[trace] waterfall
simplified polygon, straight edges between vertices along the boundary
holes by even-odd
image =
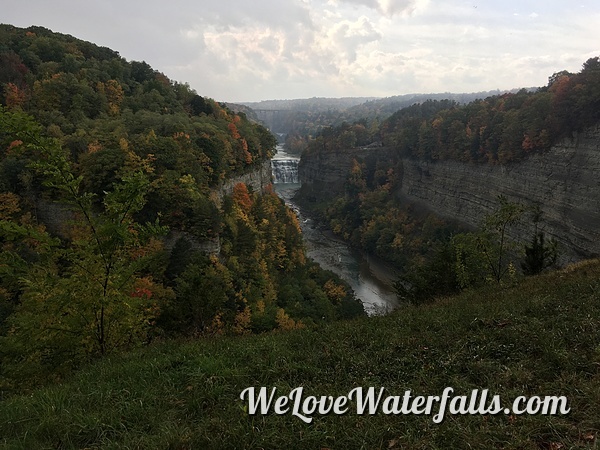
[[[272,159],[271,162],[272,173],[275,184],[292,183],[299,183],[298,168],[299,159]]]

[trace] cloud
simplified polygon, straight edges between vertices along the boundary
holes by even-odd
[[[378,41],[383,37],[374,25],[367,17],[363,16],[355,21],[344,20],[335,23],[331,29],[325,32],[321,38],[323,41],[323,47],[327,47],[331,55],[334,59],[348,63],[354,62],[357,57],[357,53],[367,44]]]
[[[254,89],[264,89],[287,83],[293,86],[303,83],[321,83],[325,86],[333,83],[339,85],[345,78],[344,72],[350,69],[363,49],[370,45],[375,45],[383,36],[374,22],[364,15],[351,20],[332,10],[323,11],[306,8],[303,21],[295,21],[283,25],[271,20],[247,20],[226,26],[218,20],[212,24],[200,23],[191,28],[181,30],[182,39],[195,42],[206,51],[199,53],[190,66],[219,66],[222,70],[218,78],[232,86],[240,85]],[[324,93],[332,90],[324,87]]]
[[[233,21],[218,17],[184,33],[184,38],[198,41],[198,48],[205,49],[191,65],[200,73],[202,67],[216,68],[203,76],[205,84],[222,91],[219,85],[227,84],[227,100],[261,98],[360,95],[390,95],[413,92],[473,91],[543,85],[550,74],[561,69],[576,70],[586,58],[580,56],[590,45],[589,36],[593,34],[592,19],[582,21],[578,15],[562,16],[564,25],[540,16],[533,22],[526,11],[515,21],[510,10],[475,8],[463,2],[447,2],[428,9],[428,1],[410,0],[312,0],[281,8],[278,13],[289,18],[292,11],[301,12],[299,21],[289,20],[279,21],[259,14]],[[578,23],[567,40],[561,30],[570,24]]]
[[[392,17],[397,15],[404,16],[411,16],[417,12],[425,9],[428,6],[429,0],[380,0],[379,3],[381,11],[388,17]]]
[[[376,10],[385,16],[389,18],[396,16],[410,16],[418,11],[423,9],[428,5],[429,1],[427,0],[340,0],[341,3],[357,5]]]
[[[131,2],[108,0],[101,2],[82,2],[78,0],[29,1],[6,0],[3,10],[3,21],[18,26],[40,25],[115,49],[128,59],[144,60],[173,79],[187,82],[201,94],[225,101],[351,95],[391,95],[414,92],[474,91],[546,84],[548,75],[563,69],[577,71],[587,58],[600,54],[596,37],[600,14],[600,5],[589,2],[584,9],[556,0],[547,0],[542,12],[519,0],[500,2],[468,2],[464,0],[343,0],[232,0],[225,2],[186,0]]]

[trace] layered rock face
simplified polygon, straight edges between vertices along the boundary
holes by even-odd
[[[244,183],[250,189],[255,192],[262,192],[265,190],[266,186],[272,183],[271,168],[271,163],[269,159],[261,163],[261,165],[250,172],[230,178],[222,182],[216,190],[220,198],[226,195],[230,195],[233,191],[234,186],[239,183]]]
[[[543,213],[539,228],[559,242],[559,262],[563,264],[581,259],[600,255],[600,125],[562,142],[546,153],[532,155],[522,162],[506,165],[467,164],[455,161],[424,162],[406,159],[402,161],[402,180],[399,195],[424,206],[438,215],[459,221],[473,227],[480,225],[483,217],[493,212],[499,205],[497,197],[501,195],[530,207],[539,206]],[[352,158],[361,159],[361,150],[322,156],[319,161],[301,161],[300,172],[301,180],[313,194],[323,188],[324,183],[336,186],[346,178],[352,165]],[[530,241],[533,235],[534,227],[532,220],[526,217],[521,223],[510,231],[511,238],[523,242]],[[368,157],[391,158],[390,149],[373,149]]]

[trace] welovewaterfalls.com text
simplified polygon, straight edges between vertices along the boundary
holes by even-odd
[[[374,415],[379,413],[389,415],[431,415],[434,423],[441,423],[446,415],[488,414],[493,415],[501,413],[519,415],[523,414],[560,415],[569,414],[568,398],[562,396],[518,396],[508,407],[503,407],[502,401],[499,395],[490,395],[487,389],[474,389],[467,395],[454,395],[454,389],[450,387],[445,388],[441,395],[415,395],[409,389],[400,395],[389,395],[384,387],[354,388],[345,395],[336,397],[329,395],[316,396],[312,395],[305,396],[304,387],[297,387],[285,395],[278,395],[277,388],[256,387],[247,387],[240,395],[240,399],[248,404],[243,408],[251,415],[274,413],[278,415],[291,414],[306,423],[311,423],[315,415],[323,416],[328,414],[341,415],[354,412],[358,415]]]

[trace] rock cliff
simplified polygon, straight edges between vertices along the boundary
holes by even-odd
[[[272,184],[272,179],[271,164],[270,159],[262,162],[259,166],[252,171],[247,173],[230,178],[222,182],[216,190],[216,191],[220,198],[226,195],[230,195],[233,191],[234,186],[239,183],[244,183],[250,189],[255,192],[263,192],[267,185]]]
[[[522,162],[506,165],[488,165],[470,164],[453,161],[424,162],[406,159],[401,160],[402,172],[400,189],[397,194],[426,207],[438,215],[456,220],[472,227],[478,226],[485,215],[491,213],[498,206],[497,195],[504,195],[511,201],[519,202],[527,206],[539,206],[543,213],[540,226],[547,236],[555,238],[559,243],[561,264],[600,255],[600,125],[565,140],[545,153],[532,155]],[[352,166],[352,159],[375,158],[393,158],[393,150],[387,148],[369,149],[358,149],[304,158],[300,165],[300,177],[306,195],[316,195],[325,190],[324,185],[330,185],[332,189],[340,189]],[[532,220],[525,220],[511,231],[511,237],[522,242],[529,241],[534,233]]]

